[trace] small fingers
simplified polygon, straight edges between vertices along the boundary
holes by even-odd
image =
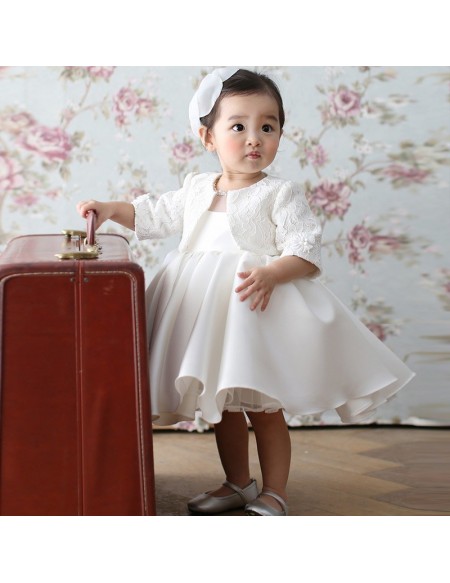
[[[271,294],[265,292],[261,290],[256,296],[251,306],[251,310],[255,310],[261,302],[261,311],[265,311],[269,302],[270,296]]]
[[[248,271],[246,272],[240,272],[236,274],[241,278],[246,278],[234,291],[238,293],[243,292],[239,297],[240,301],[244,301],[252,295],[252,301],[249,307],[251,310],[255,310],[261,304],[261,311],[264,311],[267,307],[272,291],[273,286],[268,285],[263,281],[252,271]]]
[[[249,279],[251,272],[241,272],[236,274],[241,278],[247,278],[246,281],[242,282],[235,290],[235,292],[239,292],[245,289],[255,281]]]
[[[268,305],[270,297],[270,294],[265,294],[263,302],[261,306],[261,311],[265,311]]]
[[[260,288],[256,289],[255,286],[251,286],[245,293],[240,296],[240,301],[244,301],[251,296],[253,296],[251,305],[249,309],[254,310],[261,304],[261,310],[264,311],[268,304],[271,294],[263,289]]]
[[[247,279],[240,285],[234,291],[238,293],[248,288],[255,283],[254,280],[248,279]]]
[[[98,201],[93,200],[90,200],[86,201],[80,201],[77,205],[77,209],[80,215],[85,218],[87,216],[87,212],[91,210],[95,211],[98,207],[99,205]]]
[[[77,203],[77,207],[79,207],[79,208],[86,205],[95,205],[97,201],[96,201],[92,199],[90,200],[86,200],[80,201]]]
[[[253,311],[257,308],[259,304],[263,297],[264,296],[260,294],[262,293],[257,293],[253,301],[250,306],[250,309]]]
[[[239,286],[240,287],[236,289],[236,292],[239,292],[245,289],[244,294],[243,292],[240,296],[240,300],[243,301],[245,300],[254,293],[258,291],[257,284],[253,282],[254,283],[249,282],[247,285]]]

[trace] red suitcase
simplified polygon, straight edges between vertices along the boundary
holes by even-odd
[[[60,260],[54,254],[82,249],[82,237],[70,234],[65,238],[61,235],[32,235],[15,238],[8,245],[0,260],[1,340],[0,405],[0,515],[155,515],[153,456],[145,322],[144,273],[133,260],[126,239],[118,235],[98,235],[99,258]]]

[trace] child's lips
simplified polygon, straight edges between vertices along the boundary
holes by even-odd
[[[251,159],[256,159],[261,157],[261,154],[257,152],[251,152],[246,156]]]

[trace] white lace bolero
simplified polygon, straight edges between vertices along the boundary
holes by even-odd
[[[228,191],[227,198],[227,212],[231,233],[240,249],[261,255],[280,256],[298,256],[316,265],[318,269],[312,276],[317,278],[321,269],[321,227],[308,206],[302,187],[297,183],[268,175],[260,181],[246,188]],[[180,232],[182,235],[178,250],[182,252],[189,251],[189,240],[201,216],[211,205],[214,195],[213,183],[218,173],[190,173],[186,177],[182,188],[162,195],[156,199],[151,194],[145,194],[136,198],[133,202],[135,209],[135,231],[138,239],[164,238]]]

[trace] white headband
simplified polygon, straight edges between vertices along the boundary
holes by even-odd
[[[224,80],[225,81],[237,72],[240,69],[236,67],[224,67],[215,69],[213,72],[205,76],[201,82],[189,105],[189,116],[192,130],[195,136],[199,138],[199,130],[201,126],[200,118],[210,113],[213,107],[222,90]]]

